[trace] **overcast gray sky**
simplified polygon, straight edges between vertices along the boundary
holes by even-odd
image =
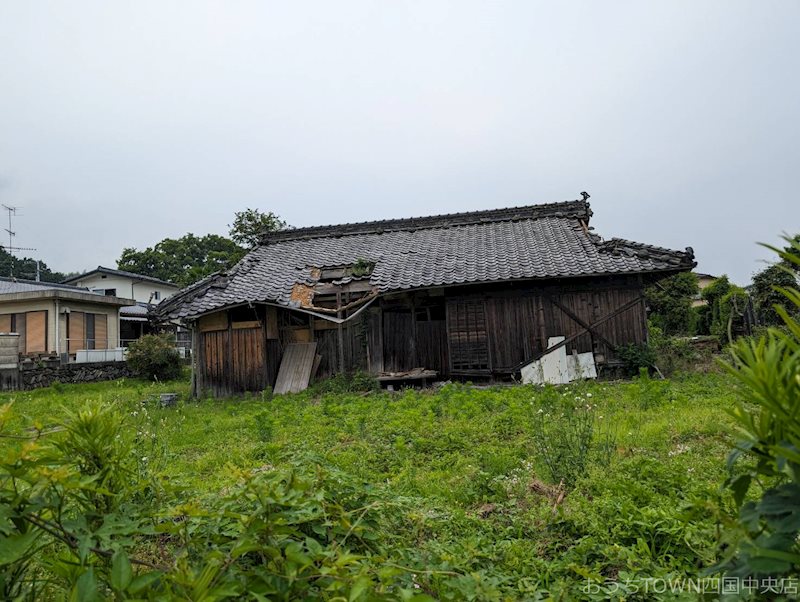
[[[54,269],[69,271],[114,264],[124,246],[144,247],[187,232],[225,234],[235,211],[249,206],[274,211],[295,226],[450,212],[572,199],[590,192],[596,232],[674,248],[694,247],[701,272],[728,273],[742,284],[768,255],[755,241],[775,242],[782,231],[800,231],[797,183],[800,167],[800,1],[573,2],[295,2],[233,1],[149,2],[0,0],[0,202],[22,206],[17,244],[31,247]]]

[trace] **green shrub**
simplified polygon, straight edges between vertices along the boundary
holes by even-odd
[[[548,386],[543,392],[544,402],[534,414],[531,422],[533,443],[539,459],[543,464],[552,483],[573,487],[579,478],[585,476],[592,451],[596,427],[596,408],[591,401],[591,394],[584,396],[579,387],[575,389],[564,388],[561,392]],[[613,447],[613,441],[607,432],[601,439],[598,447],[599,457],[606,457],[610,459],[610,451]]]
[[[361,371],[357,371],[352,373],[340,373],[319,382],[313,388],[313,392],[319,394],[334,394],[353,393],[373,391],[380,389],[379,384],[376,378],[368,373]]]
[[[181,374],[182,368],[180,357],[169,335],[144,335],[128,347],[127,360],[129,367],[140,377],[153,380],[170,380],[178,378]]]
[[[693,272],[683,272],[664,279],[646,288],[644,292],[647,304],[651,311],[650,320],[668,335],[693,335],[694,317],[692,310],[692,301],[699,292],[697,277]]]
[[[800,573],[800,322],[782,307],[775,309],[788,330],[770,329],[761,339],[743,338],[731,346],[732,363],[726,365],[745,387],[748,395],[748,404],[739,403],[733,412],[745,436],[729,459],[731,475],[727,482],[739,511],[738,529],[728,531],[725,544],[729,548],[722,565],[736,575],[789,575],[795,577]],[[790,248],[779,252],[783,260],[800,268],[800,242],[787,238]],[[800,291],[796,287],[778,288],[796,312],[800,308]],[[744,466],[735,461],[741,457],[750,459]]]
[[[256,425],[256,430],[260,441],[267,443],[271,441],[272,439],[274,428],[274,419],[270,412],[266,411],[255,414],[254,418]]]
[[[747,313],[750,301],[747,292],[742,288],[730,282],[727,276],[723,275],[707,287],[701,292],[702,298],[707,301],[709,309],[703,315],[704,324],[698,326],[698,330],[717,336],[722,344],[732,342]]]
[[[640,373],[636,381],[638,392],[638,397],[639,407],[646,410],[659,405],[666,399],[669,391],[669,381],[663,380],[653,380],[646,368],[641,368]]]
[[[146,498],[136,495],[153,475],[138,479],[132,429],[112,407],[96,405],[69,414],[58,430],[7,455],[0,467],[0,589],[2,599],[61,599],[84,600],[116,599],[205,600],[240,599],[317,599],[356,600],[390,586],[398,598],[413,599],[411,575],[405,570],[385,570],[380,561],[373,564],[369,558],[378,551],[373,513],[383,503],[359,482],[306,459],[313,471],[291,467],[239,473],[238,483],[208,500],[167,505],[157,496]],[[176,553],[148,555],[147,549],[158,549],[168,544]],[[0,429],[5,422],[11,407],[0,408]],[[43,564],[34,564],[42,553],[47,557]]]
[[[657,370],[663,376],[669,376],[679,371],[690,369],[696,362],[699,355],[686,338],[682,338],[665,336],[661,329],[650,323],[649,330],[649,340],[647,344],[622,346],[617,349],[617,354],[625,363],[628,370],[631,375],[639,374],[642,368]]]

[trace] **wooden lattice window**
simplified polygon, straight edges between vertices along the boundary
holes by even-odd
[[[449,347],[450,366],[452,371],[488,371],[490,367],[486,321],[485,308],[483,299],[452,299],[447,302],[447,331]]]

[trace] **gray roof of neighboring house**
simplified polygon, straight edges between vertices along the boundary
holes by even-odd
[[[130,278],[136,280],[156,283],[175,288],[179,288],[177,284],[157,278],[122,270],[107,268],[99,265],[97,268],[79,275],[68,278],[63,281],[64,284],[78,281],[96,273],[112,275]]]
[[[129,316],[132,317],[137,317],[146,318],[151,308],[156,306],[146,304],[146,303],[137,302],[136,305],[125,306],[120,309],[120,316],[123,317]]]
[[[65,284],[48,282],[41,282],[4,277],[0,277],[0,294],[4,294],[24,292],[33,292],[45,290],[63,290],[86,293],[90,293],[89,289]]]
[[[136,303],[133,300],[114,296],[108,296],[96,293],[87,288],[74,286],[60,283],[42,282],[4,277],[0,277],[0,301],[13,301],[45,297],[53,297],[104,304],[110,304],[120,306],[126,306]]]
[[[368,281],[378,293],[445,286],[504,281],[657,272],[673,272],[691,269],[695,265],[692,250],[676,251],[620,239],[603,240],[587,229],[592,210],[584,200],[428,217],[287,230],[266,235],[261,245],[250,252],[229,272],[215,274],[185,289],[159,305],[156,311],[163,319],[190,318],[228,306],[251,302],[268,302],[293,308],[292,291],[297,283],[313,285],[316,281],[311,269],[352,264],[364,259],[375,264]]]

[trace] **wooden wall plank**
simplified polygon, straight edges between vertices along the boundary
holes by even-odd
[[[274,389],[275,394],[295,393],[304,390],[308,385],[316,353],[317,343],[295,343],[287,346],[283,356]]]
[[[227,311],[221,311],[200,317],[198,321],[198,327],[200,332],[208,332],[228,329],[228,316]]]
[[[266,330],[266,338],[269,340],[275,340],[279,339],[278,319],[277,314],[277,308],[273,306],[266,306],[265,310],[266,312],[265,322]]]

